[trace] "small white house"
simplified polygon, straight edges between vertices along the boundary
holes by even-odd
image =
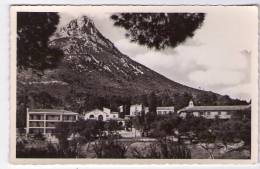
[[[103,110],[97,109],[92,110],[85,113],[84,118],[85,120],[90,119],[92,119],[104,121],[111,120],[115,120],[119,118],[119,116],[118,112],[110,112],[112,111],[108,108],[105,108],[104,106]]]
[[[156,110],[157,115],[165,115],[174,113],[174,106],[170,106],[168,107],[157,107]]]

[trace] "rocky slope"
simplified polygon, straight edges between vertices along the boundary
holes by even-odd
[[[125,94],[132,94],[149,93],[152,91],[158,91],[166,90],[182,92],[199,92],[199,90],[193,89],[172,81],[142,65],[134,61],[127,56],[123,54],[107,39],[97,30],[93,22],[88,17],[84,16],[73,20],[59,31],[50,43],[50,46],[59,48],[63,50],[65,54],[64,63],[69,69],[75,73],[80,74],[85,78],[85,81],[89,81],[89,83],[94,83],[97,88],[97,86],[112,89],[114,94],[120,93]],[[106,93],[106,91],[102,91],[102,92]]]

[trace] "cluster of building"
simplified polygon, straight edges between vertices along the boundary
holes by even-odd
[[[26,132],[27,134],[34,133],[42,133],[44,134],[53,133],[57,124],[61,122],[74,122],[81,118],[86,120],[91,119],[105,121],[113,120],[117,121],[119,125],[125,126],[125,120],[133,117],[142,115],[143,113],[146,114],[149,112],[149,108],[144,106],[141,104],[135,104],[130,106],[129,114],[125,115],[124,118],[120,118],[119,114],[124,112],[123,106],[120,106],[118,112],[111,111],[111,109],[107,108],[100,109],[96,109],[86,112],[81,116],[77,113],[69,111],[64,110],[48,109],[27,109],[27,121]],[[207,119],[213,119],[217,117],[220,119],[241,118],[244,118],[251,115],[251,105],[246,105],[224,106],[195,106],[191,100],[188,106],[181,109],[176,112],[174,109],[174,106],[164,107],[157,107],[156,110],[157,115],[166,115],[176,113],[182,118],[186,118],[188,114],[199,117],[203,117]]]

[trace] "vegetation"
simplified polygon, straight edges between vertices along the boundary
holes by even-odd
[[[132,42],[136,42],[141,45],[144,45],[150,48],[163,49],[167,47],[175,47],[179,44],[183,42],[188,38],[194,36],[194,31],[198,29],[202,24],[205,17],[205,13],[118,13],[111,16],[111,18],[114,22],[114,25],[122,27],[127,31],[126,35]]]
[[[134,147],[131,152],[132,153],[134,158],[151,158],[156,159],[154,158],[161,159],[159,158],[166,159],[190,159],[191,157],[191,153],[189,149],[184,145],[171,141],[159,140],[158,142],[154,143],[150,143],[149,146],[147,146],[143,148],[138,147]]]
[[[49,37],[54,33],[59,22],[59,14],[52,12],[18,12],[17,15],[17,64],[18,70],[28,69],[31,68],[37,71],[42,71],[49,68],[55,68],[59,62],[63,55],[63,52],[57,49],[50,48],[48,45]]]

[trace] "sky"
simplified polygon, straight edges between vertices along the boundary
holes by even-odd
[[[257,25],[254,19],[255,13],[248,10],[244,11],[238,10],[231,10],[224,9],[220,10],[205,10],[206,16],[200,29],[196,30],[194,37],[190,38],[175,48],[169,48],[159,51],[147,48],[131,42],[124,36],[125,30],[121,28],[113,26],[113,21],[110,19],[111,13],[102,13],[100,10],[98,13],[72,12],[60,13],[60,26],[64,25],[73,19],[85,15],[92,18],[99,31],[112,42],[123,53],[127,55],[132,59],[148,67],[174,81],[195,88],[211,91],[225,95],[228,95],[233,98],[250,100],[252,80],[251,79],[252,57],[255,51],[254,39],[257,35],[255,29]]]

